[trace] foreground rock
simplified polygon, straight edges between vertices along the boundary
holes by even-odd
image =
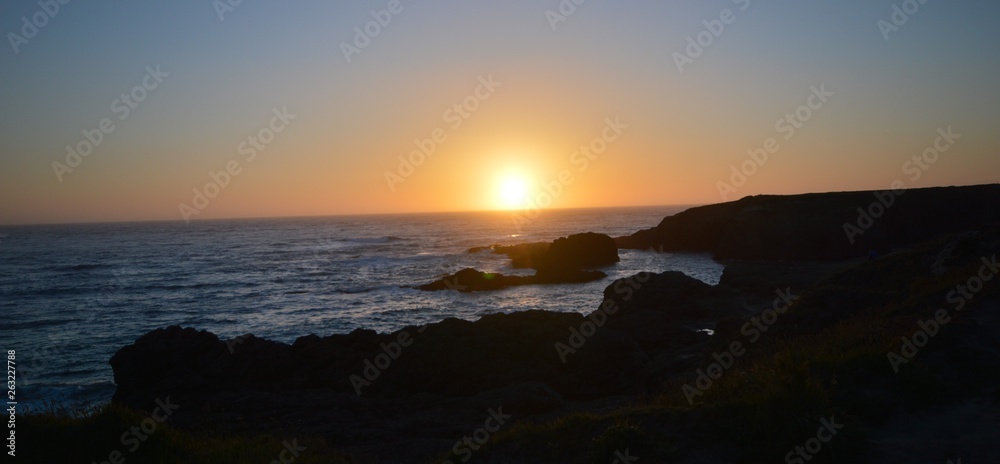
[[[497,273],[486,273],[471,268],[467,268],[427,284],[415,288],[426,291],[454,290],[462,292],[470,292],[498,290],[514,286],[527,285],[550,284],[583,283],[602,279],[608,276],[604,273],[599,271],[567,270],[556,270],[538,271],[534,276],[508,276]]]
[[[162,397],[182,406],[170,420],[181,427],[209,427],[215,432],[252,433],[286,430],[321,436],[341,451],[365,458],[358,462],[425,462],[451,449],[457,440],[481,427],[490,408],[501,408],[514,422],[556,416],[575,408],[607,407],[633,396],[652,392],[667,379],[692,367],[710,337],[696,329],[722,313],[744,314],[745,306],[736,293],[693,282],[679,273],[641,274],[611,283],[605,292],[608,298],[590,315],[536,311],[490,315],[473,322],[451,319],[423,327],[411,327],[388,335],[360,329],[346,335],[304,336],[290,345],[247,336],[225,341],[210,333],[189,328],[173,327],[152,331],[118,352],[111,360],[117,386],[114,401],[149,411]],[[650,303],[635,292],[670,294],[676,301]],[[728,302],[710,309],[698,302],[707,295]]]
[[[742,314],[744,309],[738,294],[703,284],[678,273],[642,274],[613,282],[605,291],[607,298],[591,315],[537,311],[485,316],[476,322],[451,319],[421,327],[411,327],[388,335],[360,329],[345,335],[305,336],[288,345],[247,335],[227,342],[208,332],[172,327],[153,331],[118,352],[111,361],[118,387],[114,400],[141,407],[161,395],[172,394],[194,404],[207,404],[216,393],[238,390],[283,391],[320,388],[350,394],[361,392],[364,397],[401,397],[414,394],[470,395],[523,382],[540,381],[565,398],[592,399],[628,391],[642,392],[649,380],[642,365],[654,351],[686,347],[709,338],[695,329],[724,313]],[[643,347],[631,333],[655,321],[662,321],[663,341]],[[635,291],[671,294],[676,301],[659,301],[651,305]],[[388,352],[391,367],[372,370],[368,364]],[[707,307],[700,302],[705,295],[727,301],[724,306]],[[555,345],[562,343],[574,349],[572,355],[560,355]],[[607,330],[580,330],[583,325]],[[356,373],[366,380],[360,387]]]

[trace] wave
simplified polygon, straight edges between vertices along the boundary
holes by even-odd
[[[93,367],[89,368],[82,367],[80,368],[70,368],[57,374],[61,376],[65,376],[70,378],[79,377],[96,374],[103,374],[104,370],[101,368],[97,368]]]
[[[101,269],[111,268],[114,266],[107,264],[94,264],[89,263],[85,264],[81,264],[64,266],[58,266],[54,268],[54,270],[61,271],[73,271],[77,272],[82,271],[87,271]]]
[[[182,290],[193,289],[214,288],[230,286],[232,284],[226,283],[197,283],[199,284],[181,285],[150,285],[140,288],[143,290]]]
[[[6,324],[6,329],[15,330],[29,329],[52,326],[63,325],[70,323],[79,321],[80,320],[71,318],[69,319],[45,319],[18,323],[16,322]]]
[[[356,294],[367,293],[377,289],[376,287],[357,287],[355,288],[339,288],[335,289],[335,292],[343,294]]]
[[[381,237],[366,237],[345,239],[337,240],[343,242],[355,243],[370,244],[380,244],[396,242],[407,241],[408,239],[400,237],[394,236],[383,236]]]

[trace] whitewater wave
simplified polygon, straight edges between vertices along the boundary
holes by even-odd
[[[383,236],[381,237],[364,237],[344,239],[336,240],[342,242],[354,243],[369,244],[380,244],[396,242],[407,241],[408,239],[400,237],[394,236]]]

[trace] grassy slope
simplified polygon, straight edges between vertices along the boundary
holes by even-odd
[[[972,311],[993,310],[993,304],[977,304],[998,295],[1000,277],[992,280],[939,334],[896,375],[887,360],[887,352],[900,350],[901,337],[913,335],[918,320],[928,320],[936,309],[946,307],[946,293],[976,273],[982,263],[979,258],[996,252],[996,233],[988,237],[952,238],[861,265],[829,279],[804,293],[792,309],[691,407],[681,392],[682,381],[664,387],[664,395],[629,408],[602,415],[578,414],[545,424],[522,424],[497,437],[492,446],[493,459],[473,462],[613,462],[616,450],[630,449],[630,454],[651,462],[782,462],[786,453],[815,435],[821,418],[833,416],[846,427],[809,463],[849,462],[871,451],[868,435],[891,419],[985,394],[997,374],[984,379],[974,353],[955,347],[963,334],[959,322]],[[945,266],[940,276],[929,272],[942,255]],[[738,333],[725,340],[740,340]]]
[[[35,463],[108,462],[110,454],[116,450],[121,452],[125,462],[139,462],[148,464],[201,463],[267,463],[278,459],[286,440],[290,441],[294,436],[283,437],[276,433],[267,436],[249,437],[208,437],[172,428],[168,421],[158,425],[155,431],[132,452],[122,441],[122,435],[135,426],[139,426],[148,416],[111,403],[87,414],[72,414],[64,411],[27,414],[18,421],[18,458],[20,462]],[[348,463],[324,445],[322,440],[298,437],[297,445],[307,447],[294,462],[299,464],[320,463]]]

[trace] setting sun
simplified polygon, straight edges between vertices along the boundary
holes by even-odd
[[[528,195],[528,184],[522,176],[510,175],[501,179],[498,190],[497,207],[503,209],[516,209],[524,206]]]

